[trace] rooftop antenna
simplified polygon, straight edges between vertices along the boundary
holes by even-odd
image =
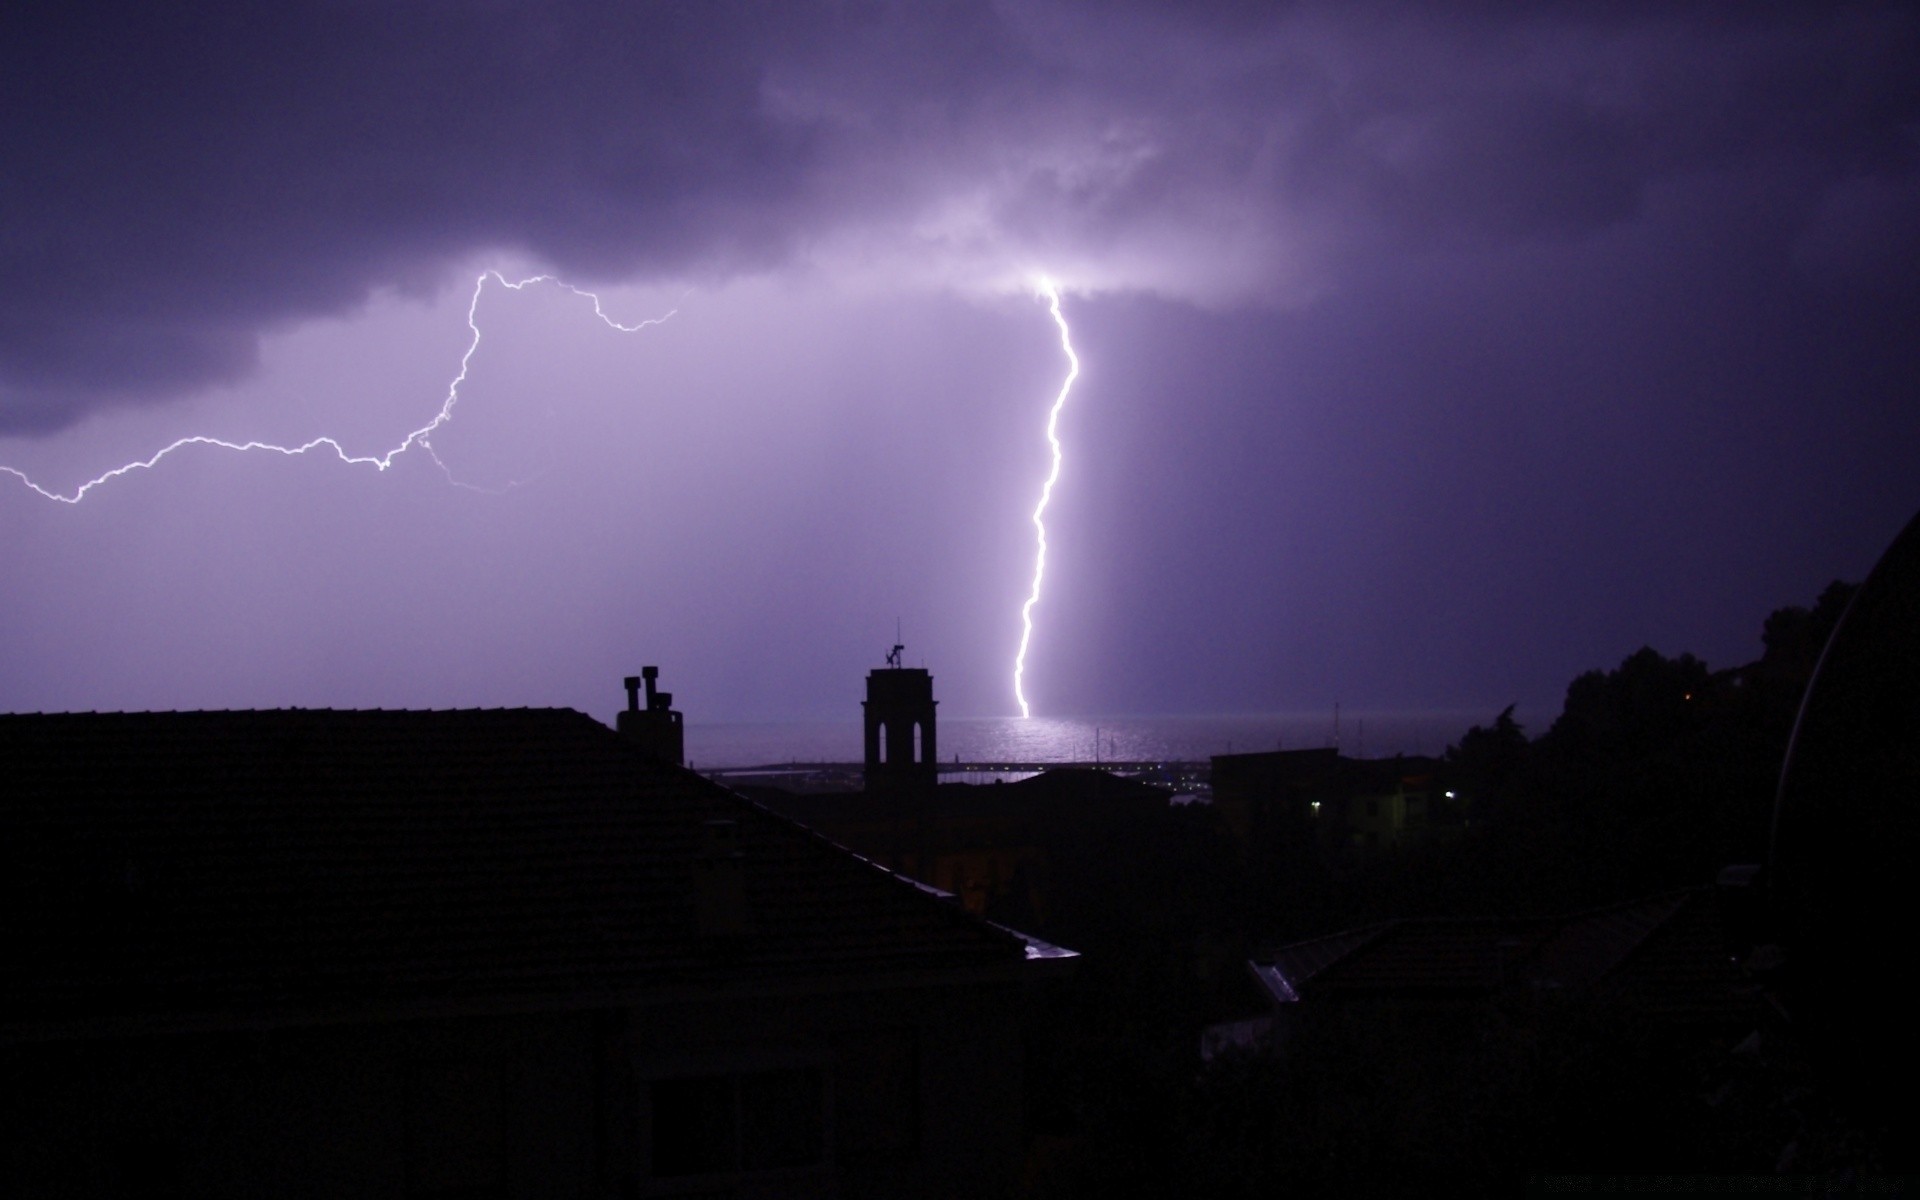
[[[886,661],[889,667],[897,668],[901,667],[901,661],[904,645],[896,642],[886,656]]]

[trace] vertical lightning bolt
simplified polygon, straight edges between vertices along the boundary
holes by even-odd
[[[549,283],[591,301],[596,316],[609,327],[621,333],[633,333],[670,319],[678,310],[630,325],[619,323],[604,311],[600,297],[550,275],[537,275],[511,282],[497,271],[488,270],[477,277],[467,313],[467,324],[472,336],[438,410],[430,421],[406,434],[398,444],[381,454],[352,455],[334,437],[321,436],[293,447],[258,441],[235,442],[204,435],[181,437],[148,458],[125,463],[84,483],[67,495],[46,488],[17,468],[0,464],[0,472],[12,476],[47,499],[76,505],[97,487],[136,471],[151,470],[170,455],[190,447],[202,446],[240,452],[261,451],[296,457],[325,447],[346,465],[370,465],[384,473],[399,455],[418,445],[456,486],[485,490],[459,481],[431,445],[431,436],[452,419],[472,362],[483,340],[477,312],[489,279],[514,292],[535,284]]]
[[[1042,278],[1037,290],[1048,299],[1051,315],[1059,331],[1061,346],[1069,365],[1069,370],[1050,409],[1046,425],[1046,435],[1051,451],[1051,466],[1031,518],[1036,532],[1036,557],[1030,593],[1021,609],[1022,631],[1013,669],[1013,690],[1023,718],[1030,717],[1030,707],[1023,690],[1024,664],[1032,633],[1032,611],[1040,597],[1046,561],[1047,533],[1043,518],[1061,469],[1062,449],[1057,430],[1060,413],[1079,372],[1079,361],[1072,345],[1069,328],[1061,309],[1060,295],[1052,282]]]

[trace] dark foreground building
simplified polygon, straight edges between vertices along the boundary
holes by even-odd
[[[1274,1041],[1285,1043],[1288,1025],[1308,1006],[1342,1006],[1376,1021],[1416,1019],[1432,1033],[1449,1022],[1478,1019],[1497,1010],[1509,1026],[1528,1008],[1547,1001],[1614,1005],[1667,1025],[1744,1033],[1752,1028],[1758,1010],[1749,980],[1727,952],[1721,902],[1713,888],[1698,886],[1564,916],[1519,918],[1434,918],[1390,921],[1284,946],[1250,961],[1249,968],[1273,1007]]]
[[[988,924],[569,710],[291,711],[0,716],[0,871],[7,894],[0,971],[0,1174],[10,1195],[352,1196],[356,1197],[993,1195],[1009,1190],[1021,1151],[1022,1019],[1028,987],[1066,954]]]
[[[1874,1132],[1892,1168],[1920,1176],[1920,1100],[1912,1085],[1913,1068],[1920,1059],[1920,1028],[1914,1020],[1904,947],[1910,943],[1914,909],[1913,870],[1920,857],[1920,575],[1920,514],[1893,541],[1854,597],[1824,650],[1798,717],[1781,780],[1765,877],[1770,933],[1778,941],[1780,992],[1828,1087],[1854,1105],[1860,1123]]]

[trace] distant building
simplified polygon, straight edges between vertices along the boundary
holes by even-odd
[[[932,678],[927,669],[902,667],[900,660],[904,647],[896,644],[888,655],[886,667],[868,673],[867,698],[864,702],[864,788],[869,795],[886,796],[909,802],[930,798],[937,784],[937,740]]]
[[[750,795],[874,861],[955,896],[969,912],[1022,922],[1044,919],[1047,912],[1051,854],[1113,820],[1136,820],[1165,810],[1168,792],[1103,771],[1057,770],[1016,782],[982,787],[939,783],[933,681],[929,671],[899,666],[902,647],[894,646],[885,667],[869,672],[863,711],[865,734],[864,792],[796,794],[769,786],[747,788]]]
[[[1059,855],[1075,853],[1088,836],[1113,824],[1138,826],[1167,811],[1168,792],[1102,771],[1061,768],[1013,783],[986,785],[946,784],[919,802],[905,803],[891,796],[856,793],[794,794],[771,788],[748,789],[754,798],[867,857],[955,896],[966,909],[1031,928],[1050,918]]]
[[[1002,929],[679,767],[658,743],[640,746],[576,711],[257,711],[0,716],[0,867],[9,896],[0,979],[0,1068],[6,1080],[0,1172],[10,1196],[974,1196],[1006,1193],[1021,1156],[1024,990],[1065,953]]]
[[[1440,760],[1422,755],[1371,760],[1353,759],[1327,748],[1213,756],[1212,762],[1212,802],[1241,846],[1260,853],[1306,854],[1335,859],[1386,853],[1450,834],[1465,818],[1461,807],[1439,779]]]

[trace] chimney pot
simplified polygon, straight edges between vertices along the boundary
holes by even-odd
[[[626,677],[625,683],[628,693],[628,709],[619,715],[616,728],[651,758],[677,766],[684,765],[684,739],[681,714],[672,710],[672,694],[658,691],[655,684],[660,670],[657,666],[646,666],[638,677]],[[641,705],[640,688],[645,689],[645,706]]]

